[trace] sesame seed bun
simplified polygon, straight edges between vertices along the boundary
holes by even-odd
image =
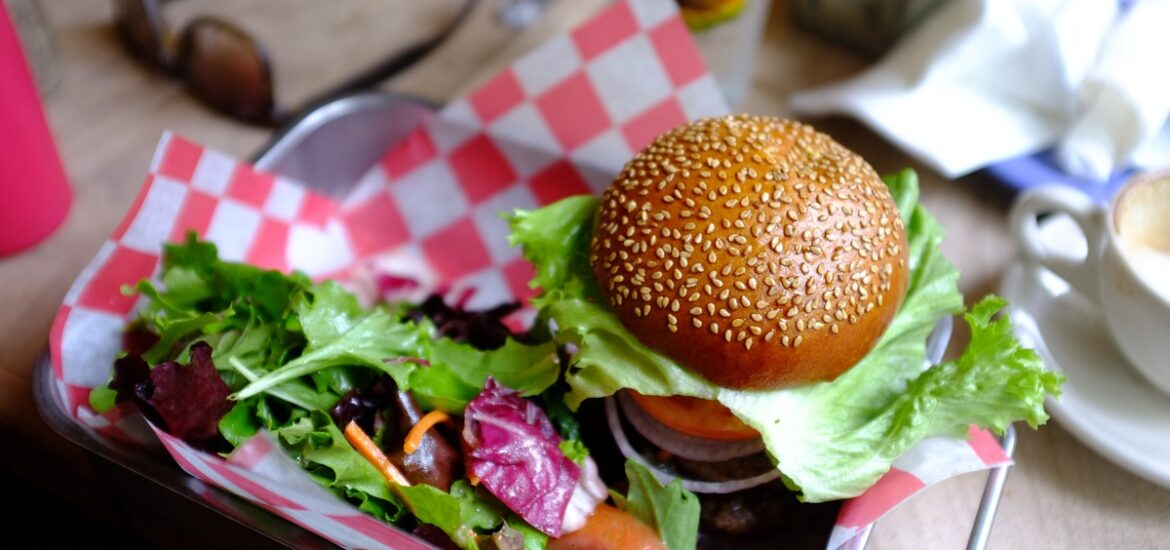
[[[602,196],[589,256],[599,286],[619,319],[641,341],[722,387],[766,389],[833,379],[856,364],[878,341],[901,303],[908,284],[907,243],[903,223],[891,195],[873,168],[856,154],[807,125],[791,121],[741,115],[699,120],[661,135],[631,160]]]

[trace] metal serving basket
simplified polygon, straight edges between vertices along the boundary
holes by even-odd
[[[56,432],[84,449],[96,476],[132,532],[154,547],[202,548],[223,546],[225,540],[240,548],[336,548],[332,543],[247,501],[189,476],[161,449],[145,449],[98,436],[72,419],[54,387],[48,354],[43,355],[34,370],[34,397],[39,413]],[[312,184],[317,191],[336,196],[343,194],[390,148],[429,118],[437,106],[418,99],[380,92],[351,95],[311,110],[277,135],[251,159],[257,168]],[[968,549],[982,549],[986,544],[1009,469],[1007,465],[990,470],[968,543]],[[947,317],[937,326],[928,343],[928,357],[939,360],[950,338],[952,320]],[[1014,453],[1015,433],[1010,428],[1000,440],[1008,456]],[[854,548],[865,548],[869,533],[868,529],[855,540]]]

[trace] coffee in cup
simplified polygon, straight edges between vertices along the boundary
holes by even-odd
[[[1123,256],[1128,260],[1137,275],[1159,295],[1166,300],[1170,300],[1170,174],[1163,178],[1151,180],[1146,184],[1127,187],[1117,199],[1117,212],[1115,222]]]
[[[1011,225],[1024,258],[1048,269],[1068,282],[1070,286],[1099,307],[1111,336],[1133,367],[1158,389],[1170,394],[1170,170],[1139,175],[1125,184],[1107,205],[1100,205],[1082,192],[1063,186],[1038,187],[1023,192],[1014,205],[1011,214]],[[1040,236],[1038,216],[1062,212],[1074,221],[1086,237],[1088,252],[1084,258],[1072,259],[1048,249]]]

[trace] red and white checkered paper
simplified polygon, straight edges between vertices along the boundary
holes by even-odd
[[[255,503],[342,546],[361,548],[426,548],[425,544],[356,510],[314,484],[264,436],[258,436],[226,459],[200,452],[165,434],[148,428],[136,412],[123,408],[98,416],[87,405],[90,388],[106,383],[126,320],[132,317],[139,298],[122,294],[121,287],[157,274],[163,242],[179,241],[189,229],[216,243],[223,258],[282,270],[299,269],[316,278],[360,280],[371,264],[462,294],[472,289],[472,307],[531,297],[531,266],[506,242],[507,227],[500,213],[547,204],[563,197],[602,191],[631,156],[658,134],[685,121],[727,112],[725,104],[672,0],[633,0],[611,4],[590,21],[534,50],[463,99],[457,100],[387,153],[342,200],[328,198],[283,177],[258,171],[249,165],[175,135],[164,135],[142,189],[124,220],[77,279],[60,308],[50,336],[53,376],[68,414],[103,437],[164,447],[189,474]],[[989,433],[973,431],[968,440],[931,439],[910,450],[871,490],[845,504],[828,545],[833,548],[860,544],[853,536],[920,489],[948,477],[1007,463],[1009,459]]]

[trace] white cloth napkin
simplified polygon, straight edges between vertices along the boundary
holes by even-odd
[[[794,112],[806,115],[846,114],[854,116],[947,177],[957,177],[1003,160],[1052,148],[1060,168],[1076,178],[1104,182],[1114,171],[1170,164],[1170,71],[1164,61],[1170,50],[1170,0],[1137,0],[1123,9],[1117,2],[1105,0],[949,0],[869,69],[846,81],[796,92],[790,99]]]

